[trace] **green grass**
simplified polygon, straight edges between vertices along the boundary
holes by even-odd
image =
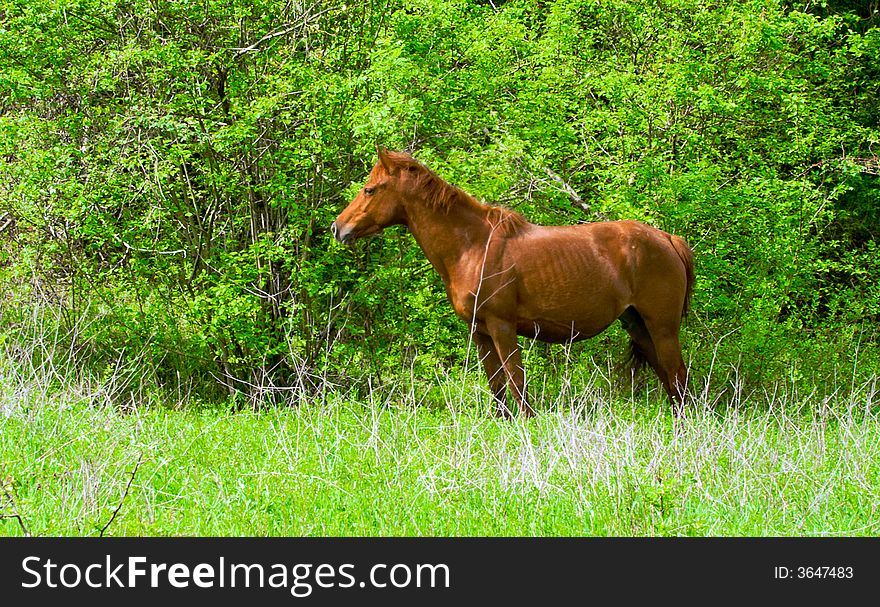
[[[543,408],[535,420],[498,421],[490,416],[487,392],[473,372],[463,380],[440,376],[433,386],[406,379],[392,389],[368,391],[363,398],[340,388],[298,396],[298,406],[232,413],[198,406],[185,398],[169,407],[155,404],[124,410],[110,404],[108,380],[86,379],[49,390],[45,368],[0,366],[0,476],[3,486],[0,534],[5,535],[244,535],[324,536],[609,535],[877,535],[880,531],[880,438],[876,378],[822,398],[781,385],[766,394],[736,395],[723,407],[709,407],[710,397],[700,397],[684,419],[675,420],[655,389],[628,398],[603,387],[599,377],[567,381],[551,389],[532,382]]]

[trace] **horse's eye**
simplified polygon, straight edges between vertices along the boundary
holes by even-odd
[[[376,188],[370,187],[365,187],[364,189],[364,193],[367,195],[371,195],[374,193],[375,189]]]

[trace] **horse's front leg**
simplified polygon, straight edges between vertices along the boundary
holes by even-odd
[[[525,374],[517,339],[515,324],[496,318],[486,318],[486,329],[494,344],[497,355],[504,370],[510,392],[518,406],[520,412],[523,416],[530,417],[534,416],[534,411],[528,402],[525,378]]]
[[[495,412],[498,417],[511,418],[512,414],[506,402],[506,375],[491,336],[474,332],[473,337],[476,343],[481,361],[488,380],[489,386],[494,398],[496,406]]]

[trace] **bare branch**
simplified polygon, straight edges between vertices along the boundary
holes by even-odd
[[[332,7],[314,13],[310,13],[310,9],[302,14],[298,22],[294,24],[289,23],[265,35],[255,42],[243,48],[234,48],[230,50],[235,51],[234,60],[249,52],[253,52],[260,51],[263,43],[278,37],[284,36],[305,25],[310,21],[333,9]]]
[[[579,194],[575,191],[571,185],[567,183],[564,179],[548,167],[543,167],[546,174],[559,184],[561,190],[569,196],[574,203],[582,204],[582,200]]]
[[[569,197],[573,206],[577,207],[589,213],[591,210],[588,204],[584,202],[580,196],[569,183],[566,182],[563,178],[548,167],[544,167],[545,173],[559,185],[559,189]]]
[[[235,51],[234,58],[237,58],[249,52],[259,51],[261,44],[276,37],[284,36],[299,27],[299,23],[295,25],[291,25],[281,30],[274,31],[267,34],[254,43],[246,47],[231,49]]]
[[[880,175],[880,157],[850,157],[844,156],[840,157],[827,158],[817,162],[809,166],[797,176],[802,177],[813,169],[818,168],[830,163],[837,163],[848,162],[858,167],[860,172],[875,175]]]
[[[109,520],[107,522],[101,529],[99,536],[103,537],[106,531],[113,522],[120,511],[132,485],[137,472],[143,461],[143,453],[141,452],[138,457],[138,459],[133,470],[131,471],[129,479],[121,499]]]
[[[4,481],[2,484],[3,492],[6,497],[7,501],[6,507],[10,508],[12,512],[11,514],[4,514],[0,515],[0,519],[11,518],[16,518],[23,533],[27,537],[31,537],[32,535],[27,526],[23,518],[18,511],[13,493],[9,491],[11,490]]]

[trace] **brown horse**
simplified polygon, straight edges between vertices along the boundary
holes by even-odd
[[[510,416],[504,395],[508,387],[522,415],[535,414],[528,401],[517,334],[555,344],[596,336],[618,319],[630,336],[635,367],[648,363],[658,376],[679,414],[685,399],[687,375],[679,343],[680,322],[686,312],[694,279],[692,251],[684,239],[636,221],[613,221],[564,226],[538,226],[508,209],[484,205],[457,187],[451,185],[408,154],[378,149],[378,159],[364,187],[330,227],[334,238],[346,244],[395,224],[405,224],[443,281],[455,314],[469,324],[501,416]]]

